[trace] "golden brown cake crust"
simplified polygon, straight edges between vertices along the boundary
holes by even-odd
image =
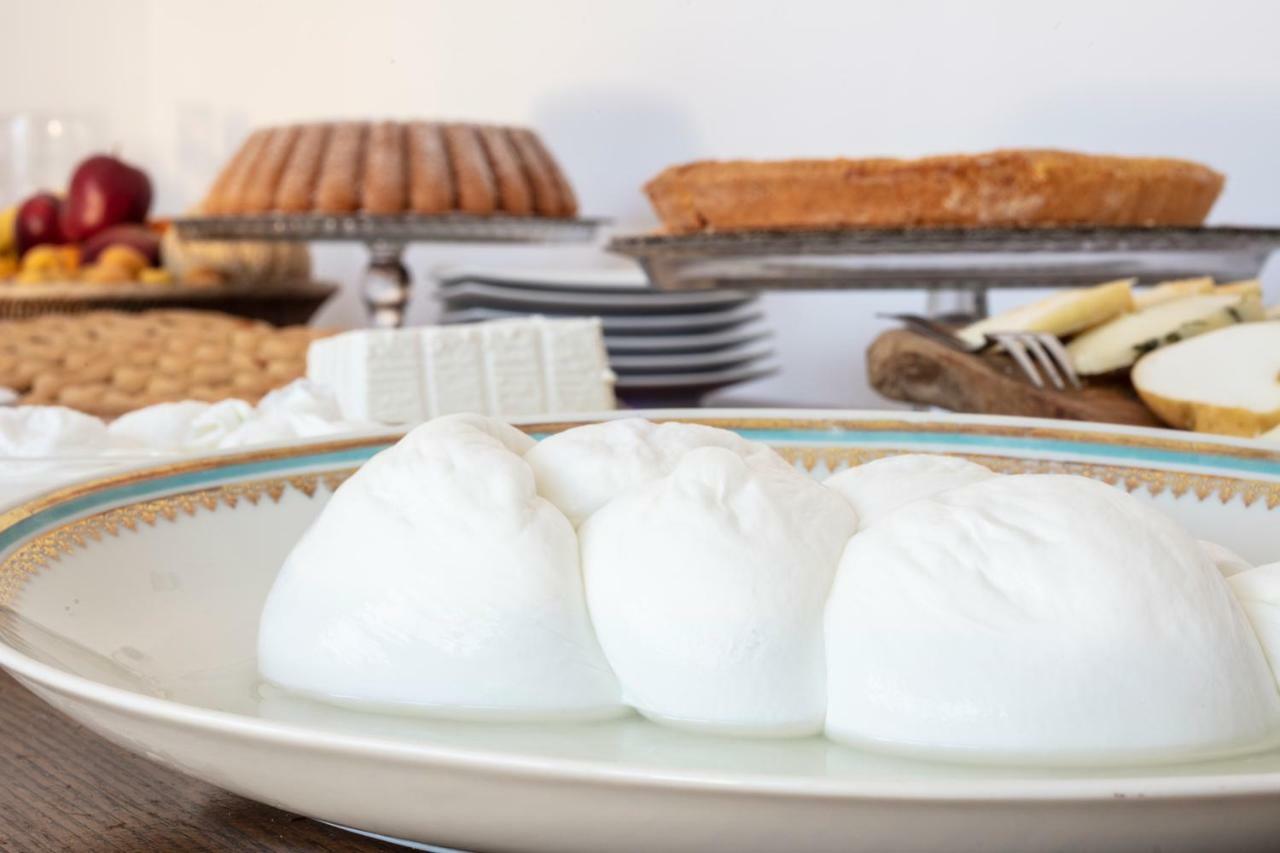
[[[284,212],[304,212],[312,209],[313,191],[321,165],[330,129],[328,125],[314,124],[300,127],[293,148],[285,165],[275,197],[272,209]]]
[[[403,126],[393,122],[381,122],[371,126],[366,147],[362,187],[362,210],[369,213],[380,214],[398,213],[406,208],[406,190],[408,170],[405,165],[405,135]]]
[[[451,124],[444,127],[444,138],[449,156],[456,188],[458,209],[466,213],[484,215],[494,213],[498,208],[497,184],[475,125]]]
[[[983,154],[938,156],[912,160],[882,159],[698,162],[667,168],[644,187],[667,231],[674,233],[759,230],[921,227],[1174,226],[1201,225],[1222,188],[1224,177],[1206,166],[1183,160],[1090,155],[1050,150],[1003,150]]]
[[[455,208],[455,194],[453,180],[441,125],[437,123],[413,122],[407,127],[410,209],[416,214],[439,214]]]
[[[573,191],[562,171],[535,133],[527,129],[475,124],[385,121],[381,122],[326,122],[255,130],[219,174],[200,208],[206,214],[314,213],[435,214],[458,212],[481,215],[569,217],[577,213]]]
[[[530,215],[533,211],[532,192],[520,160],[505,129],[493,126],[481,126],[477,131],[495,178],[499,200],[502,212],[514,215]]]
[[[346,213],[358,210],[360,206],[365,140],[369,130],[367,124],[350,122],[336,125],[331,130],[313,197],[316,211],[327,213]]]

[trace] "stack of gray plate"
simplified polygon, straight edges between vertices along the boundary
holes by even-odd
[[[600,316],[611,366],[617,376],[617,394],[622,401],[633,406],[695,405],[707,393],[730,385],[770,375],[778,370],[756,295],[734,290],[667,292],[652,291],[640,270],[620,269],[563,271],[470,269],[456,268],[437,272],[443,323],[461,323],[538,314],[551,317]]]

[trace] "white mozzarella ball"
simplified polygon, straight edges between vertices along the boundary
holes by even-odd
[[[820,731],[825,703],[821,619],[822,607],[841,552],[855,526],[854,514],[841,498],[795,470],[745,458],[725,448],[711,447],[688,451],[668,475],[626,491],[589,517],[579,530],[589,606],[605,654],[621,682],[626,701],[651,719],[676,725],[753,734],[786,735]]]
[[[1118,489],[1077,476],[1038,475],[997,477],[912,502],[853,538],[845,552],[825,611],[829,702],[826,732],[839,741],[963,758],[1107,761],[1173,756],[1231,749],[1269,737],[1280,723],[1280,698],[1252,630],[1222,577],[1190,536],[1162,514]]]
[[[434,418],[418,428],[425,435],[449,435],[466,434],[468,430],[475,430],[485,434],[496,440],[513,453],[522,456],[535,446],[536,442],[524,432],[499,419],[482,415],[469,413],[455,413]]]
[[[1235,575],[1253,568],[1252,564],[1231,549],[1217,543],[1206,540],[1198,540],[1198,544],[1204,554],[1218,569],[1224,577],[1230,578]]]
[[[575,532],[563,515],[535,492],[533,475],[522,459],[492,435],[506,430],[454,424],[423,426],[371,460],[342,485],[285,562],[263,610],[259,638],[259,667],[265,678],[287,688],[341,703],[452,716],[585,717],[608,715],[621,710],[618,686],[597,644],[586,609]]]
[[[863,529],[912,501],[998,476],[986,467],[958,457],[928,454],[903,454],[879,459],[836,473],[824,481],[824,485],[840,493],[853,507],[859,519],[859,529]]]
[[[116,445],[132,448],[177,451],[185,449],[191,441],[193,423],[210,409],[211,404],[197,401],[180,401],[152,405],[124,414],[106,427]]]
[[[19,406],[15,407],[0,407],[0,457],[32,458],[77,455],[89,456],[100,452],[108,446],[110,438],[106,426],[102,420],[69,408],[54,406]]]
[[[768,446],[749,441],[730,431],[697,424],[670,422],[658,424],[639,418],[626,418],[578,427],[545,438],[526,454],[526,460],[534,472],[540,493],[563,511],[577,527],[592,513],[629,488],[654,480],[671,472],[686,453],[700,447],[720,447],[761,464],[784,468],[791,466]]]
[[[1228,582],[1246,614],[1251,624],[1275,675],[1280,680],[1280,561],[1239,572],[1230,576]]]

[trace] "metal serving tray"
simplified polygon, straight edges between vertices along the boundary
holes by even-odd
[[[266,214],[177,218],[173,223],[183,238],[301,241],[365,242],[371,257],[362,284],[362,293],[374,327],[395,327],[401,325],[409,297],[409,275],[401,258],[406,245],[417,242],[546,243],[590,242],[603,220],[582,218],[562,219],[500,215],[480,216],[461,214],[420,215],[390,215]]]
[[[758,232],[619,236],[610,240],[609,250],[638,260],[655,286],[665,290],[740,288],[791,290],[820,289],[922,289],[934,291],[968,291],[974,303],[982,302],[987,289],[995,287],[1057,287],[1131,276],[1145,283],[1174,278],[1209,275],[1225,280],[1256,276],[1271,252],[1280,247],[1280,228],[1220,227],[1189,228],[940,229],[936,228]]]
[[[417,215],[390,215],[266,214],[257,215],[194,217],[175,219],[174,224],[182,236],[194,239],[236,239],[306,241],[388,242],[404,244],[414,242],[582,242],[592,240],[602,219],[563,219],[498,215],[480,216],[461,214]]]

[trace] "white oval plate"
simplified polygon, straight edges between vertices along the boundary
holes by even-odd
[[[311,703],[261,685],[253,652],[258,611],[282,558],[343,477],[386,442],[368,438],[272,448],[171,463],[66,488],[0,513],[0,664],[49,703],[119,744],[243,795],[323,820],[417,843],[478,850],[567,851],[650,850],[837,851],[1129,849],[1204,850],[1275,849],[1280,843],[1280,751],[1197,764],[1095,769],[960,766],[866,753],[817,739],[750,741],[665,730],[634,717],[597,724],[528,725],[468,724],[359,713]],[[1198,536],[1219,541],[1258,561],[1280,558],[1280,447],[1169,432],[1028,420],[882,413],[714,412],[655,413],[727,426],[769,442],[817,473],[904,449],[960,453],[1006,471],[1071,471],[1113,482],[1174,515]],[[564,422],[528,425],[537,434],[565,428]]]

